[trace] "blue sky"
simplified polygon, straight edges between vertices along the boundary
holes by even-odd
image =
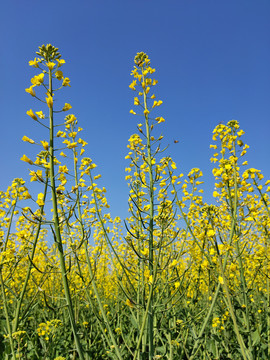
[[[36,140],[46,139],[44,132],[26,114],[27,109],[36,107],[34,99],[24,92],[35,73],[27,62],[34,57],[39,45],[50,43],[57,46],[66,62],[63,71],[71,80],[71,88],[66,89],[63,96],[66,102],[70,102],[84,132],[82,137],[89,143],[86,154],[93,159],[103,177],[101,183],[107,188],[111,214],[124,216],[127,209],[127,188],[124,169],[129,163],[124,158],[128,151],[126,147],[130,135],[136,132],[137,119],[128,112],[133,106],[133,93],[129,88],[134,57],[138,51],[145,51],[150,57],[152,66],[157,70],[155,76],[159,81],[156,93],[163,103],[159,113],[167,120],[160,128],[164,136],[164,145],[170,145],[166,154],[172,156],[180,172],[187,174],[192,167],[200,167],[204,174],[205,199],[210,202],[214,184],[210,159],[212,152],[209,148],[213,129],[220,122],[226,123],[232,119],[237,119],[246,133],[243,139],[250,147],[247,157],[250,167],[261,169],[266,178],[270,178],[269,156],[270,112],[269,102],[270,86],[270,2],[266,0],[255,1],[245,0],[169,0],[165,1],[157,0],[107,0],[49,1],[9,0],[1,5],[0,25],[1,39],[1,55],[0,59],[1,73],[0,93],[1,103],[1,129],[0,158],[1,162],[0,189],[4,191],[14,177],[22,177],[28,181],[28,165],[19,160],[22,155],[34,156],[39,149],[21,141],[24,134]],[[174,139],[180,140],[178,144],[174,144]]]

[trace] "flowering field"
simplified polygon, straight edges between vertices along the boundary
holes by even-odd
[[[0,348],[1,359],[55,360],[84,359],[146,360],[163,359],[201,360],[208,359],[259,360],[270,359],[270,238],[270,214],[269,201],[270,180],[266,181],[260,170],[249,168],[245,156],[249,146],[242,141],[244,133],[235,119],[217,126],[213,132],[212,155],[215,205],[204,202],[202,188],[203,176],[199,168],[194,168],[187,174],[180,173],[173,159],[167,156],[158,125],[165,121],[160,111],[162,103],[153,92],[158,82],[148,56],[141,52],[135,56],[130,88],[134,93],[132,114],[140,120],[137,133],[130,136],[128,144],[126,179],[129,185],[129,217],[125,219],[111,217],[104,187],[99,186],[99,175],[93,160],[87,156],[87,142],[81,137],[82,131],[69,103],[58,104],[55,100],[62,88],[71,86],[63,71],[65,62],[57,49],[51,45],[43,45],[29,64],[35,72],[26,92],[36,99],[37,109],[28,109],[27,114],[44,129],[44,140],[33,140],[24,135],[22,140],[42,147],[34,160],[25,155],[21,158],[29,168],[30,181],[16,178],[6,191],[0,191],[0,259],[1,307]],[[37,195],[31,194],[31,182],[38,182],[40,190]]]

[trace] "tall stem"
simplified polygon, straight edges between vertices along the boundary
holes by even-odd
[[[150,129],[148,115],[146,112],[145,119],[146,130],[147,142],[147,160],[148,164],[149,184],[150,205],[149,216],[149,268],[150,276],[154,277],[153,276],[153,263],[154,259],[153,244],[154,217],[154,191],[153,180],[152,161],[151,146],[150,133]],[[153,338],[154,328],[153,319],[154,321],[153,306],[153,296],[151,296],[149,305],[148,314],[148,324],[149,346],[149,360],[152,360],[154,355],[154,343]],[[143,93],[144,99],[144,109],[147,110],[147,98],[145,88]],[[152,283],[151,287],[155,286]]]
[[[83,352],[79,338],[77,332],[73,307],[70,292],[67,275],[63,246],[60,229],[59,221],[57,200],[55,183],[54,164],[54,133],[53,110],[53,106],[51,106],[49,115],[50,119],[50,142],[49,146],[50,164],[50,178],[52,194],[53,212],[53,219],[55,235],[55,239],[58,251],[59,256],[62,279],[67,306],[71,325],[75,341],[76,347],[80,360],[84,360]],[[51,97],[53,95],[52,84],[52,72],[53,71],[49,70],[49,93]]]

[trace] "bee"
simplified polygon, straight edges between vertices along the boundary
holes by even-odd
[[[138,62],[137,60],[137,65],[140,66],[142,64],[143,60],[139,60]]]
[[[179,143],[179,140],[174,140],[175,145],[177,143]]]

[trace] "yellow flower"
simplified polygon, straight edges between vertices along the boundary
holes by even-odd
[[[144,110],[144,114],[146,117],[149,113],[149,110],[147,109]]]
[[[214,317],[216,318],[213,318],[212,323],[212,327],[214,327],[214,328],[219,326],[220,322],[219,318],[218,317]]]
[[[129,86],[132,90],[136,90],[135,87],[137,83],[136,80],[133,80],[131,84]]]
[[[225,284],[224,283],[224,281],[223,277],[219,276],[218,280],[221,285]]]
[[[39,180],[43,182],[44,182],[43,178],[42,177],[42,170],[37,170],[36,172],[34,171],[30,171],[31,178],[30,180],[31,182]]]
[[[62,85],[62,86],[66,87],[64,86],[70,86],[70,79],[66,77],[67,78],[64,78]]]
[[[140,103],[139,99],[137,98],[139,97],[135,97],[134,100],[134,105],[139,105]]]
[[[65,105],[62,110],[63,111],[67,111],[71,109],[72,107],[69,103],[65,103]]]
[[[68,169],[66,165],[62,165],[64,166],[59,166],[59,173],[66,173],[67,174],[69,170]]]
[[[157,121],[158,121],[158,123],[166,122],[164,121],[166,120],[162,117],[158,117],[154,119]]]
[[[207,231],[207,236],[209,236],[210,237],[215,235],[215,231],[211,229]]]
[[[25,113],[30,116],[32,119],[37,120],[37,118],[33,111],[32,110],[32,109],[29,110]]]
[[[44,204],[43,197],[44,199],[44,194],[43,193],[39,193],[38,196],[38,198],[36,202],[39,206],[43,206]]]
[[[136,115],[136,111],[135,113],[131,108],[130,113]]]
[[[30,60],[29,63],[30,66],[34,66],[34,67],[38,68],[38,62],[36,58],[34,60]]]
[[[65,123],[66,124],[74,123],[75,122],[77,118],[72,114],[70,115],[69,115],[64,119],[66,120]]]
[[[21,159],[19,159],[30,164],[31,166],[33,163],[34,162],[25,155],[23,155]]]
[[[46,99],[47,104],[49,108],[52,108],[53,106],[53,98],[49,95]]]
[[[56,63],[50,62],[46,63],[46,64],[50,71],[51,70],[54,68],[55,64]]]
[[[48,142],[44,141],[40,140],[42,141],[40,141],[42,145],[45,150],[48,150],[49,146]]]
[[[22,140],[26,142],[28,142],[32,144],[36,143],[34,141],[34,140],[31,139],[26,136],[23,136]]]
[[[36,114],[40,119],[44,119],[45,117],[45,113],[44,115],[42,111],[38,111],[40,112],[36,112]]]
[[[172,267],[176,266],[178,263],[178,262],[175,258],[170,265]]]
[[[119,328],[119,327],[115,329],[115,332],[119,335],[122,333],[121,328]]]
[[[148,256],[149,252],[149,251],[146,247],[143,251],[142,249],[141,252],[144,256]]]
[[[72,149],[76,147],[77,146],[77,142],[73,142],[68,144],[67,143],[67,148]]]
[[[128,298],[126,301],[126,305],[127,305],[132,308],[134,307],[134,305]]]
[[[64,78],[63,76],[63,72],[59,70],[55,72],[55,75],[58,80],[60,80]]]
[[[59,185],[56,189],[57,193],[60,194],[64,191],[65,191],[65,187],[63,185]]]
[[[153,103],[153,107],[152,105],[153,108],[157,106],[159,106],[164,102],[160,100],[158,101],[155,100]]]
[[[63,59],[56,59],[56,60],[58,63],[58,67],[63,66],[61,65],[65,64],[65,60]]]
[[[35,76],[31,79],[31,83],[35,86],[39,86],[43,83],[44,79],[44,73],[42,73],[40,74]]]
[[[36,96],[36,94],[34,90],[33,89],[34,85],[30,86],[30,87],[25,89],[25,91],[33,96]]]

